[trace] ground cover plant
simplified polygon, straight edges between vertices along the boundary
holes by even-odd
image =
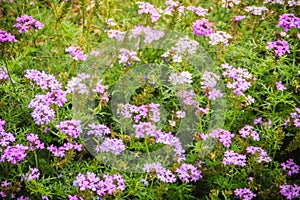
[[[30,1],[0,0],[0,166],[0,199],[98,199],[299,199],[300,193],[300,150],[300,0],[263,0],[159,1],[83,0],[34,0]]]

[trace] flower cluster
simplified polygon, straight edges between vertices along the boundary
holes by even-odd
[[[180,167],[176,169],[178,176],[183,182],[188,183],[192,181],[196,182],[199,178],[202,178],[201,171],[199,170],[195,167],[193,165],[184,163]]]
[[[149,103],[151,104],[145,105],[137,106],[129,104],[120,104],[120,108],[117,112],[119,113],[121,109],[121,115],[125,118],[132,118],[134,114],[134,121],[137,122],[143,118],[149,117],[150,120],[154,122],[158,122],[160,121],[160,117],[159,104]]]
[[[197,7],[193,6],[189,6],[186,8],[187,10],[192,12],[198,16],[199,16],[203,17],[207,15],[208,9],[205,9],[200,6]]]
[[[231,140],[234,136],[234,134],[233,134],[229,131],[222,129],[214,129],[216,130],[212,130],[209,134],[200,134],[200,135],[202,139],[202,140],[206,140],[209,137],[213,137],[211,138],[217,139],[226,147],[230,147],[231,141]]]
[[[158,11],[154,8],[154,6],[147,2],[137,2],[139,9],[138,13],[141,14],[149,14],[151,15],[151,19],[152,23],[157,21],[161,16]]]
[[[300,166],[296,165],[293,159],[289,159],[285,162],[282,162],[281,165],[283,169],[283,170],[287,170],[288,177],[289,176],[291,176],[295,174],[298,174],[300,169]]]
[[[79,173],[76,178],[73,182],[73,186],[79,187],[79,190],[82,191],[88,190],[95,191],[99,196],[103,196],[107,194],[111,194],[116,191],[118,190],[122,191],[125,190],[125,181],[120,174],[115,174],[111,176],[112,175],[104,174],[103,176],[104,180],[101,180],[95,173],[91,172],[87,172],[86,175]]]
[[[4,126],[6,122],[5,121],[0,119],[0,146],[4,147],[8,146],[11,142],[15,142],[16,138],[15,137],[12,133],[7,132],[4,130]]]
[[[91,76],[88,74],[84,73],[80,73],[75,77],[74,77],[70,80],[68,82],[66,87],[67,91],[67,93],[71,93],[76,94],[74,93],[85,94],[89,94],[89,90],[90,86],[88,82],[89,79],[90,81]]]
[[[237,153],[232,150],[228,151],[228,150],[224,152],[224,158],[222,163],[225,165],[232,165],[230,164],[237,165],[242,167],[246,166],[246,155],[240,154]]]
[[[0,66],[0,81],[3,80],[5,80],[9,78],[8,74],[5,69],[6,68],[1,68]]]
[[[192,74],[187,71],[182,71],[184,72],[172,73],[169,77],[169,81],[174,85],[178,85],[186,83],[191,84],[192,82]]]
[[[176,178],[174,174],[173,174],[171,170],[165,168],[159,163],[148,163],[144,165],[143,170],[148,173],[149,173],[153,171],[156,173],[157,177],[160,181],[168,183],[172,183],[176,182]]]
[[[178,2],[176,2],[172,0],[168,0],[164,3],[169,6],[164,10],[164,14],[167,15],[172,15],[172,13],[175,9],[176,8],[179,13],[183,13],[185,8],[184,6],[180,6],[182,5]]]
[[[247,17],[245,16],[234,16],[236,17],[232,18],[232,21],[235,22],[240,22],[240,21],[245,19]]]
[[[175,62],[182,62],[182,56],[180,55],[188,56],[194,54],[196,51],[198,46],[198,42],[194,40],[189,39],[189,37],[185,36],[187,37],[180,38],[174,46],[169,50],[165,52],[162,56],[163,57],[172,57],[172,60]]]
[[[212,45],[215,45],[221,43],[223,43],[226,47],[228,44],[228,39],[232,39],[232,36],[225,32],[221,31],[217,31],[216,33],[213,33],[209,35],[210,41],[208,42]]]
[[[270,158],[265,150],[260,147],[259,147],[250,146],[246,148],[247,153],[252,154],[252,155],[258,153],[259,153],[259,158],[258,156],[257,161],[258,163],[265,162],[271,162],[271,158]]]
[[[238,67],[239,68],[235,68],[227,63],[221,65],[222,68],[226,70],[222,73],[222,74],[232,80],[232,81],[227,83],[227,88],[233,89],[233,93],[234,93],[239,96],[241,96],[245,90],[249,89],[251,85],[251,80],[255,80],[254,79],[250,73],[245,69]]]
[[[133,64],[131,63],[135,61],[140,61],[140,60],[137,56],[137,52],[128,50],[129,49],[121,48],[120,50],[120,54],[118,55],[119,61],[119,63],[126,63],[128,67],[129,66]]]
[[[294,14],[282,14],[280,17],[279,21],[277,25],[277,27],[282,27],[284,30],[286,32],[293,28],[295,28],[300,29],[300,18],[295,16]]]
[[[178,97],[182,98],[183,100],[183,104],[187,105],[191,105],[195,107],[199,107],[198,106],[199,103],[196,102],[194,98],[195,98],[196,94],[195,95],[194,90],[190,89],[192,90],[184,91],[178,91],[177,93]]]
[[[79,46],[71,46],[66,49],[64,50],[72,56],[74,60],[78,60],[85,61],[87,57],[87,54],[86,56],[82,50],[81,50]]]
[[[284,5],[285,1],[284,3],[284,0],[265,0],[264,3],[265,4],[279,4]]]
[[[294,126],[296,127],[300,127],[300,109],[299,108],[295,108],[295,111],[297,112],[290,113],[290,115],[294,120]]]
[[[202,87],[204,90],[204,92],[209,99],[211,100],[215,100],[215,99],[223,96],[223,94],[219,91],[221,90],[216,89],[217,85],[217,83],[220,78],[219,76],[211,72],[204,71],[202,78],[203,81],[201,83]]]
[[[34,151],[35,147],[37,149],[44,149],[45,147],[44,148],[44,143],[42,143],[39,139],[38,135],[30,133],[31,134],[26,134],[26,140],[30,142],[29,149],[29,150]]]
[[[300,6],[300,0],[289,0],[288,2],[288,6],[291,7],[296,6]]]
[[[247,125],[245,126],[241,129],[239,130],[239,134],[240,134],[242,138],[246,138],[248,136],[253,137],[251,138],[255,141],[259,141],[260,139],[259,134],[253,129],[255,128],[249,125]]]
[[[36,179],[37,179],[41,176],[40,175],[39,169],[35,168],[30,168],[30,171],[28,173],[27,172],[23,178],[25,180],[30,181]]]
[[[47,147],[47,150],[51,152],[54,156],[59,157],[64,157],[67,150],[68,151],[74,149],[78,151],[81,151],[82,150],[82,146],[81,144],[68,142],[69,143],[64,143],[63,146],[57,147],[52,144],[51,145]]]
[[[9,163],[15,164],[20,161],[24,161],[24,160],[27,155],[26,150],[28,150],[28,147],[23,145],[24,144],[17,144],[13,146],[7,146],[7,147],[2,153],[0,160],[0,162],[11,162]]]
[[[290,53],[288,42],[284,40],[276,40],[278,41],[268,42],[267,49],[274,49],[276,54],[276,55],[281,56],[287,53]]]
[[[108,36],[108,38],[113,38],[119,41],[123,41],[123,40],[125,36],[125,32],[122,32],[118,30],[111,30],[113,29],[110,30],[107,32]]]
[[[144,41],[142,42],[150,44],[151,43],[158,40],[164,36],[164,32],[163,31],[155,30],[148,26],[147,27],[139,25],[133,28],[130,36],[128,37],[131,38],[136,38],[142,35],[144,36]]]
[[[267,12],[269,10],[265,7],[249,6],[244,9],[245,11],[250,13],[254,15],[258,15],[258,16],[263,14]]]
[[[103,100],[107,102],[109,101],[108,94],[105,90],[109,89],[108,88],[108,85],[102,85],[102,80],[100,80],[97,84],[95,89],[93,91],[97,93],[101,94],[101,100]]]
[[[300,190],[300,186],[299,186],[295,184],[293,185],[280,185],[280,193],[284,196],[289,200],[291,200],[298,197],[299,195]]]
[[[69,120],[65,121],[59,122],[61,123],[55,126],[62,131],[62,133],[66,134],[76,139],[82,132],[81,124],[79,120]]]
[[[0,31],[0,42],[17,42],[17,39],[16,41],[15,36],[5,31],[1,30]]]
[[[34,30],[35,29],[43,29],[44,27],[44,26],[40,21],[36,20],[31,16],[25,15],[24,15],[20,17],[15,18],[18,23],[13,26],[16,28],[18,28],[20,33],[27,33],[30,29]]]
[[[47,124],[51,122],[55,117],[55,111],[49,106],[54,105],[58,105],[56,106],[60,107],[67,101],[66,96],[66,92],[61,90],[53,90],[44,95],[36,95],[34,99],[32,99],[28,107],[34,109],[34,110],[31,114],[36,124],[40,125],[43,124]]]
[[[203,36],[209,37],[213,32],[212,27],[211,29],[212,24],[204,18],[201,18],[203,19],[197,20],[197,21],[193,23],[193,31],[196,36],[201,36],[205,35]]]
[[[91,129],[87,131],[87,135],[92,135],[96,136],[100,138],[104,136],[102,135],[107,135],[111,133],[110,128],[103,124],[96,124],[92,123],[94,124],[88,124],[88,127]]]
[[[30,80],[36,82],[34,83],[41,87],[41,89],[48,90],[46,89],[54,90],[58,90],[62,88],[62,87],[61,83],[58,82],[53,75],[46,74],[44,71],[40,71],[33,69],[29,70],[25,70],[25,77]]]
[[[68,195],[68,200],[85,200],[81,197],[76,196],[78,195],[71,196],[73,195]]]
[[[253,193],[250,189],[246,188],[238,188],[234,190],[234,192],[236,196],[237,197],[243,200],[250,200],[254,198],[255,196],[256,198],[256,194]]]
[[[101,145],[97,146],[96,149],[97,152],[109,152],[113,154],[118,155],[124,151],[125,151],[126,148],[122,140],[117,138],[105,138]]]
[[[239,0],[222,0],[222,7],[226,7],[224,8],[230,7],[231,8],[235,6],[236,5],[240,4],[241,1]]]

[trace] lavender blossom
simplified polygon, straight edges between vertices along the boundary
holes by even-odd
[[[80,134],[81,132],[82,134],[82,130],[81,125],[79,120],[69,120],[65,121],[59,122],[61,123],[55,126],[63,132],[61,133],[64,133],[76,139]]]
[[[295,184],[293,185],[280,185],[280,193],[284,196],[289,200],[291,200],[295,198],[299,197],[300,187],[300,186],[299,186]]]
[[[289,176],[291,176],[295,174],[298,174],[300,169],[300,165],[299,167],[297,164],[296,165],[293,159],[289,159],[285,162],[282,162],[281,165],[283,169],[283,170],[287,170],[288,177]]]
[[[213,31],[211,27],[212,26],[210,22],[208,22],[205,18],[201,18],[203,19],[197,20],[197,21],[193,23],[193,31],[196,36],[203,36],[203,35],[207,37],[214,32]]]
[[[176,169],[178,176],[183,182],[188,183],[192,181],[196,182],[199,178],[202,178],[201,171],[197,169],[197,168],[190,164],[185,164],[185,163],[180,166],[180,167]]]
[[[250,189],[246,188],[238,188],[234,190],[234,192],[237,197],[242,199],[243,200],[250,200],[254,198],[255,196],[256,198],[256,194],[253,193]]]
[[[0,30],[0,42],[4,43],[5,42],[17,42],[17,39],[16,41],[15,36],[3,30]]]
[[[276,54],[276,55],[281,56],[287,53],[290,53],[288,42],[284,40],[279,40],[272,42],[268,42],[267,50],[268,49],[274,49]]]
[[[300,29],[300,18],[295,16],[294,14],[282,14],[280,17],[279,21],[277,25],[277,27],[282,27],[284,30],[286,32],[293,28]]]
[[[101,145],[96,147],[96,151],[101,152],[109,152],[114,154],[117,155],[121,154],[126,148],[122,140],[121,139],[113,138],[105,138]]]
[[[236,153],[232,150],[228,151],[229,150],[225,151],[224,155],[223,164],[226,165],[232,165],[230,164],[237,165],[242,167],[246,166],[246,155],[244,155]]]
[[[31,28],[32,30],[39,29],[43,29],[44,27],[44,26],[40,21],[36,20],[31,16],[25,15],[22,16],[15,19],[18,23],[14,25],[14,27],[19,29],[19,33],[27,33]]]
[[[72,56],[74,60],[78,60],[85,61],[87,57],[84,53],[80,48],[79,46],[71,46],[66,49],[64,50]]]

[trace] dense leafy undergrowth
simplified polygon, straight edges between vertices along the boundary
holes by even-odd
[[[300,121],[300,0],[261,0],[161,1],[155,0],[147,2],[112,0],[34,0],[30,1],[2,0],[0,4],[0,149],[0,199],[189,199],[299,199],[300,185],[299,167]]]

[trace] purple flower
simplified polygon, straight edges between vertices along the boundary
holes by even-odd
[[[151,19],[152,23],[157,21],[161,16],[155,8],[150,3],[146,2],[141,2],[139,1],[137,2],[139,9],[138,13],[141,14],[149,14],[151,15]]]
[[[126,63],[128,64],[134,61],[139,61],[141,60],[137,57],[136,53],[137,54],[135,51],[131,51],[127,49],[123,48],[120,49],[120,54],[118,55],[119,61],[119,63]]]
[[[92,123],[94,124],[88,124],[88,127],[91,129],[87,131],[87,135],[92,135],[96,136],[100,138],[104,136],[102,135],[107,135],[111,133],[110,128],[103,124],[96,124]]]
[[[101,94],[101,99],[106,101],[107,103],[109,100],[108,95],[106,91],[108,89],[108,85],[102,85],[102,80],[100,80],[97,84],[95,89],[93,91],[97,93]]]
[[[116,30],[110,30],[106,33],[108,34],[108,38],[113,38],[119,41],[122,41],[123,40],[125,36],[125,32],[123,32]]]
[[[151,43],[158,40],[164,36],[164,32],[162,31],[157,30],[153,29],[152,28],[148,26],[146,27],[139,25],[134,27],[129,38],[136,38],[142,35],[144,36],[144,41],[142,42],[150,44]]]
[[[49,75],[44,72],[45,71],[40,71],[33,69],[29,70],[25,70],[25,77],[28,79],[33,81],[39,86],[43,89],[57,90],[61,89],[62,86],[61,83],[58,82],[53,75]]]
[[[72,46],[68,47],[65,51],[70,54],[73,58],[74,60],[78,60],[85,61],[87,57],[84,53],[80,48],[79,46]]]
[[[142,169],[148,173],[153,171],[156,172],[157,177],[160,181],[168,183],[172,183],[176,182],[176,178],[174,174],[169,170],[163,167],[161,164],[161,163],[156,162],[158,163],[146,163]]]
[[[30,171],[27,173],[26,174],[24,177],[25,180],[30,181],[36,179],[38,179],[40,175],[39,169],[35,168],[30,168]]]
[[[107,174],[103,174],[104,180],[100,180],[100,178],[96,176],[97,175],[92,172],[87,172],[86,175],[79,173],[76,178],[77,179],[73,181],[73,186],[78,186],[80,191],[89,190],[90,190],[97,193],[97,195],[102,196],[106,194],[111,194],[117,190],[121,191],[125,190],[125,181],[121,175],[117,174],[115,174],[111,176]]]
[[[8,146],[11,142],[15,142],[16,138],[15,137],[12,133],[9,133],[5,132],[5,131],[1,125],[1,118],[0,120],[0,146],[4,147]],[[4,123],[6,122],[4,121],[3,121]]]
[[[169,78],[170,82],[174,85],[178,85],[186,83],[191,84],[192,82],[192,74],[186,71],[182,71],[184,72],[176,73],[172,73]]]
[[[228,39],[232,39],[233,37],[227,33],[223,31],[218,31],[215,33],[213,33],[209,35],[210,40],[209,43],[209,44],[213,45],[213,46],[217,44],[222,43],[226,46],[228,45]]]
[[[243,200],[250,200],[254,198],[255,196],[256,198],[256,194],[253,193],[250,189],[246,188],[238,188],[234,190],[234,192],[237,197],[242,199]]]
[[[49,106],[40,104],[40,105],[37,106],[31,114],[34,120],[37,125],[48,124],[54,119],[56,115],[55,116],[55,111],[51,108]]]
[[[66,88],[67,88],[67,93],[70,93],[89,94],[89,81],[91,77],[91,75],[83,73],[79,73],[76,77],[72,77],[72,79],[68,81]]]
[[[190,164],[185,164],[185,163],[180,166],[180,167],[176,169],[178,176],[183,182],[188,183],[192,181],[196,182],[199,178],[202,178],[201,171],[197,169],[197,168]]]
[[[299,186],[295,184],[293,185],[280,185],[280,193],[284,196],[289,200],[291,200],[298,197],[299,195],[300,190],[300,186]]]
[[[196,36],[203,36],[203,35],[207,37],[211,34],[213,33],[213,31],[211,27],[212,26],[210,22],[208,22],[205,18],[201,18],[203,19],[197,20],[197,21],[193,23],[193,31]]]
[[[71,196],[73,195],[68,195],[68,200],[85,200],[81,197],[76,196],[78,195]]]
[[[9,162],[13,164],[15,164],[20,161],[24,161],[27,155],[26,151],[28,148],[29,147],[22,145],[24,144],[18,144],[14,146],[8,146],[3,152],[0,159],[0,162]]]
[[[211,100],[215,100],[215,99],[223,96],[223,94],[219,91],[221,90],[216,89],[217,85],[217,83],[220,78],[219,76],[211,72],[204,71],[202,78],[203,81],[201,83],[202,87],[204,90],[204,92],[209,99]]]
[[[227,88],[232,89],[233,89],[233,93],[239,96],[243,95],[243,92],[250,88],[251,86],[251,80],[255,80],[251,74],[245,69],[238,67],[239,68],[235,68],[227,63],[221,65],[222,68],[226,70],[222,73],[226,78],[227,76],[230,80],[231,81],[227,82]]]
[[[146,185],[148,185],[149,184],[147,180],[145,179],[141,179],[141,182],[145,184]]]
[[[25,15],[22,16],[15,19],[18,23],[14,25],[14,27],[19,29],[19,33],[26,33],[30,30],[29,29],[35,30],[33,29],[43,29],[44,27],[44,26],[40,21],[36,20],[31,16]]]
[[[234,22],[238,22],[246,18],[246,16],[236,16],[231,20]]]
[[[246,149],[247,153],[252,154],[252,155],[257,153],[258,151],[259,155],[257,159],[258,164],[259,163],[264,162],[270,162],[271,160],[271,159],[268,155],[266,151],[260,147],[248,146]]]
[[[287,53],[290,53],[288,42],[284,40],[279,40],[272,42],[268,42],[267,50],[268,49],[274,49],[276,54],[276,55],[281,56]]]
[[[82,134],[82,130],[81,125],[79,120],[66,120],[68,121],[63,121],[58,125],[55,126],[60,129],[63,133],[67,134],[72,137],[76,139],[80,134],[81,132]]]
[[[121,139],[113,138],[105,138],[101,145],[96,147],[96,151],[101,152],[110,152],[116,155],[118,155],[124,151],[125,151],[126,148],[122,140]]]
[[[249,125],[244,126],[240,131],[239,129],[239,134],[240,134],[242,138],[246,138],[248,136],[252,137],[254,141],[259,141],[260,139],[259,134],[253,129],[255,128]]]
[[[242,167],[246,166],[246,155],[244,155],[236,153],[232,150],[228,151],[228,150],[224,152],[224,156],[223,163],[225,165],[232,165],[230,164],[237,165]]]
[[[39,139],[38,135],[34,134],[26,134],[26,138],[28,142],[29,140],[30,144],[29,148],[32,152],[34,149],[34,148],[39,149],[44,149],[45,147],[44,148],[44,143],[42,143]]]
[[[293,159],[289,159],[285,162],[282,162],[281,165],[283,169],[283,170],[287,170],[288,177],[289,176],[291,176],[295,174],[298,174],[300,169],[300,166],[296,165]]]
[[[1,30],[0,31],[0,42],[4,43],[5,42],[17,42],[17,39],[16,41],[15,36],[5,31]]]
[[[295,16],[294,14],[283,14],[280,16],[279,23],[278,22],[277,27],[282,27],[284,30],[286,32],[291,29],[294,28],[300,29],[300,18]]]
[[[286,90],[287,88],[280,82],[276,82],[276,89],[280,91]]]
[[[5,68],[1,68],[0,66],[0,83],[1,81],[1,80],[5,80],[9,78],[7,71]]]

